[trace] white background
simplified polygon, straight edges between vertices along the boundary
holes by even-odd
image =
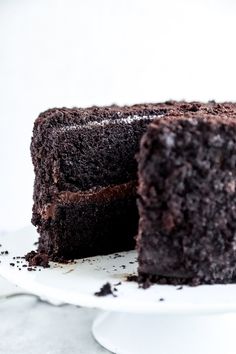
[[[33,172],[29,150],[33,121],[41,111],[54,106],[74,106],[105,105],[113,103],[124,104],[171,99],[220,100],[236,100],[236,2],[232,0],[199,1],[183,0],[116,0],[0,0],[0,230],[10,230],[19,228],[30,223],[32,200]]]

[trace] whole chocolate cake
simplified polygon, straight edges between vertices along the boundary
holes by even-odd
[[[194,113],[157,119],[150,124],[142,139],[138,160],[139,185],[138,190],[138,202],[140,218],[139,225],[139,232],[137,240],[139,268],[139,281],[145,285],[151,282],[158,282],[174,284],[228,283],[236,281],[236,132],[235,105],[226,104],[218,105],[213,103],[213,109],[206,107]]]
[[[236,159],[235,136],[235,125],[233,120],[236,110],[235,105],[227,103],[221,105],[211,101],[207,104],[170,101],[159,104],[148,104],[120,107],[116,106],[104,107],[51,109],[41,114],[35,121],[31,146],[31,152],[35,173],[33,214],[32,221],[39,233],[38,252],[53,260],[79,258],[135,248],[135,237],[138,231],[138,211],[136,206],[137,164],[135,156],[138,150],[141,137],[147,131],[142,140],[139,156],[139,208],[140,218],[137,244],[139,255],[139,278],[140,282],[158,281],[172,283],[198,283],[230,282],[235,280],[235,210],[234,204],[235,194],[235,163]]]

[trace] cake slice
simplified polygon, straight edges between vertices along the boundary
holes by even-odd
[[[150,282],[158,282],[174,284],[230,283],[236,281],[236,129],[236,122],[233,104],[229,110],[224,111],[224,104],[215,109],[215,116],[206,109],[182,116],[171,116],[152,121],[142,139],[138,160],[139,185],[138,192],[139,197],[138,202],[140,216],[138,237],[137,241],[139,268],[139,281],[146,285]]]

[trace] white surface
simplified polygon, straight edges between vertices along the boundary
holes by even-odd
[[[0,301],[0,311],[1,315],[0,328],[0,354],[53,354],[108,354],[108,351],[95,342],[91,334],[91,328],[94,317],[97,315],[97,311],[90,309],[85,309],[67,305],[60,307],[56,307],[38,300],[34,297],[30,296],[17,296]],[[8,286],[7,282],[0,278],[0,288]]]
[[[236,311],[236,285],[222,285],[190,287],[184,286],[182,290],[177,290],[177,286],[155,285],[146,290],[138,288],[137,282],[129,282],[125,281],[126,276],[135,272],[137,264],[133,263],[135,259],[135,252],[122,252],[119,257],[113,255],[94,257],[83,260],[77,260],[75,264],[60,265],[55,263],[51,263],[51,268],[28,272],[27,268],[22,267],[21,271],[9,265],[10,262],[18,263],[11,257],[24,255],[33,248],[33,244],[37,238],[37,234],[34,228],[31,226],[17,232],[0,237],[1,249],[9,251],[9,256],[1,256],[0,274],[9,280],[27,290],[42,297],[58,303],[62,302],[89,307],[94,307],[105,310],[133,313],[154,314],[190,314],[223,313]],[[103,297],[94,296],[94,293],[100,289],[106,282],[110,282],[113,288],[120,280],[123,284],[115,287],[119,290],[115,293],[117,297],[111,295]],[[165,301],[159,301],[162,297]]]
[[[0,181],[0,230],[15,230],[28,224],[31,216],[33,179],[33,171],[30,158],[29,147],[33,122],[40,112],[50,107],[59,106],[86,106],[96,104],[101,105],[115,103],[121,104],[172,99],[227,100],[235,100],[236,60],[235,34],[236,30],[236,2],[232,0],[121,0],[117,1],[105,0],[10,0],[0,1],[0,41],[1,45],[0,66],[0,164],[1,168]]]
[[[114,353],[119,354],[210,354],[235,354],[235,335],[236,315],[200,316],[170,316],[166,315],[154,316],[156,315],[119,314],[118,313],[104,313],[96,318],[93,324],[93,335],[99,343]]]

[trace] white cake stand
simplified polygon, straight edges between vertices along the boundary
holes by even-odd
[[[97,341],[112,352],[118,354],[236,354],[234,335],[236,326],[236,285],[221,285],[178,288],[174,286],[155,285],[145,290],[139,289],[137,283],[125,281],[127,276],[136,272],[137,265],[135,252],[124,252],[114,255],[94,257],[76,261],[76,263],[64,265],[52,263],[50,268],[28,272],[23,259],[13,259],[13,257],[22,256],[34,248],[33,243],[38,239],[34,227],[29,227],[14,233],[0,237],[1,251],[7,250],[9,254],[0,256],[0,274],[4,277],[28,291],[50,301],[55,304],[64,303],[96,308],[103,310],[101,314],[95,321],[92,328],[92,333]],[[98,297],[94,295],[106,282],[110,282],[117,296]],[[14,266],[9,264],[14,262]]]

